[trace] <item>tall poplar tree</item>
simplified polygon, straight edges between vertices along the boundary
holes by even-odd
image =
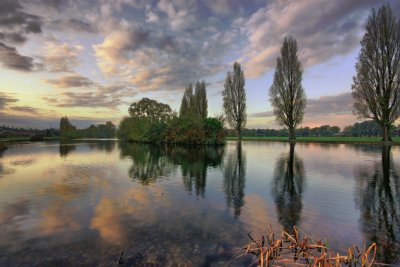
[[[281,56],[277,58],[277,63],[273,83],[269,91],[270,101],[273,108],[273,112],[276,118],[277,122],[281,125],[288,127],[290,140],[295,140],[295,129],[303,120],[306,103],[306,96],[303,88],[301,84],[302,80],[302,69],[301,64],[298,59],[297,52],[298,49],[296,40],[290,36],[284,37],[283,45],[281,49]]]
[[[356,66],[357,73],[353,80],[352,93],[354,101],[354,112],[358,117],[372,119],[382,127],[383,141],[391,141],[390,133],[390,129],[393,124],[400,116],[400,24],[389,5],[384,5],[377,11],[373,8],[366,24],[366,32],[363,37],[361,43],[361,49]]]
[[[244,73],[239,63],[235,62],[233,66],[233,71],[227,73],[224,85],[224,90],[222,91],[223,101],[223,107],[225,112],[226,118],[228,122],[237,132],[240,141],[242,137],[242,130],[245,126],[247,121],[246,105],[246,101],[245,80]]]

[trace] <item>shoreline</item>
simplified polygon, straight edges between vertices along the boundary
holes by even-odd
[[[380,140],[380,137],[300,137],[296,138],[293,142],[286,137],[242,137],[242,141],[252,141],[275,142],[285,142],[289,143],[291,142],[298,143],[314,143],[337,144],[360,144],[383,145],[396,145],[400,146],[400,137],[394,137],[392,142],[384,142]],[[226,140],[229,141],[238,141],[238,137],[227,137]]]
[[[242,141],[251,141],[274,142],[284,142],[291,143],[289,142],[300,143],[309,143],[332,144],[357,144],[386,145],[391,145],[400,146],[400,137],[394,137],[392,142],[384,142],[380,140],[380,137],[298,137],[295,141],[291,141],[286,137],[242,137]],[[35,141],[31,141],[30,138],[20,137],[15,138],[0,138],[0,151],[3,151],[7,149],[7,145],[11,145],[15,143],[26,142],[37,142]],[[89,138],[83,139],[72,139],[64,140],[60,138],[54,137],[47,137],[43,141],[101,141],[123,141],[125,140],[113,139],[93,139]],[[224,141],[238,141],[238,137],[226,137]],[[208,144],[198,144],[201,145],[210,145]]]

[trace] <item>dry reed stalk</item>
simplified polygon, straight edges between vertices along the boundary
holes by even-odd
[[[314,240],[296,227],[293,227],[293,234],[283,231],[280,238],[276,239],[272,231],[271,225],[267,232],[267,239],[263,235],[261,240],[255,240],[249,233],[248,235],[252,242],[242,249],[245,252],[241,256],[249,253],[255,255],[258,260],[258,266],[265,267],[279,264],[285,264],[315,267],[335,267],[350,266],[370,267],[373,265],[379,265],[375,262],[376,252],[376,244],[374,243],[366,249],[365,247],[361,252],[357,247],[349,247],[347,255],[340,255],[334,252],[319,240],[315,242]]]

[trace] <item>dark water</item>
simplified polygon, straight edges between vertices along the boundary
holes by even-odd
[[[237,249],[249,242],[248,233],[260,237],[271,224],[273,231],[290,230],[294,224],[316,238],[329,240],[329,247],[343,253],[348,246],[378,243],[378,261],[399,265],[400,243],[400,147],[388,147],[361,145],[297,144],[294,148],[285,143],[255,142],[229,143],[224,147],[167,147],[102,141],[98,142],[65,144],[43,143],[14,145],[0,155],[0,266],[113,266],[123,249],[125,266],[182,266],[191,264],[195,266],[246,265],[252,260],[251,256],[232,260],[238,254]]]

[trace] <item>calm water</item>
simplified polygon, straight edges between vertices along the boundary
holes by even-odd
[[[318,238],[327,238],[331,247],[342,253],[347,246],[378,242],[380,261],[399,265],[400,243],[400,147],[384,148],[380,146],[352,145],[298,144],[294,147],[284,143],[260,142],[229,142],[222,148],[203,147],[199,148],[156,146],[102,141],[98,142],[65,144],[51,143],[23,144],[12,146],[0,155],[0,266],[65,265],[112,266],[123,249],[125,266],[156,265],[165,266],[183,264],[213,266],[222,264],[237,265],[248,263],[252,257],[230,261],[236,254],[235,250],[249,242],[247,232],[259,237],[271,225],[276,232],[298,225],[302,230]]]

